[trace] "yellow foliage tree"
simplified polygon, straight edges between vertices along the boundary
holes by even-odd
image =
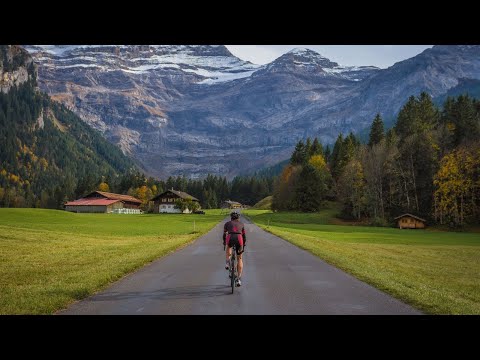
[[[12,174],[9,175],[9,180],[13,183],[18,183],[19,181],[19,176]]]
[[[48,162],[45,158],[41,158],[40,161],[40,165],[42,169],[42,170],[46,170],[48,167]]]
[[[98,189],[100,191],[109,192],[110,190],[108,183],[104,182],[103,182],[99,184]]]
[[[480,148],[474,149],[470,149],[460,148],[444,156],[440,163],[440,168],[434,178],[434,184],[435,188],[434,197],[434,211],[436,219],[442,224],[462,225],[468,220],[477,217],[479,213],[480,167]]]
[[[325,160],[323,156],[319,154],[315,155],[313,155],[309,160],[309,162],[317,171],[321,173],[323,171],[327,169],[327,165]]]
[[[137,198],[143,202],[147,199],[147,193],[148,187],[146,185],[142,185],[136,192]]]

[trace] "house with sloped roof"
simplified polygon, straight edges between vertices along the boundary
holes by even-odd
[[[79,199],[65,203],[65,210],[67,211],[79,213],[110,213],[118,211],[120,209],[132,209],[136,211],[130,213],[141,213],[139,208],[143,201],[131,196],[100,191],[95,191]]]
[[[199,203],[199,200],[191,195],[185,192],[170,189],[154,197],[150,201],[154,202],[154,212],[159,213],[181,213],[182,211],[175,207],[175,202],[179,199],[190,200]],[[191,209],[187,209],[182,212],[185,213],[191,213]]]

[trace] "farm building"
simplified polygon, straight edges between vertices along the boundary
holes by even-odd
[[[154,197],[150,201],[154,202],[154,212],[161,213],[181,213],[180,209],[175,208],[175,200],[180,199],[191,200],[199,203],[198,199],[184,192],[171,189],[164,192]],[[182,213],[191,213],[191,209],[187,209]]]
[[[138,209],[139,209],[141,204],[142,204],[142,201],[132,196],[112,193],[100,191],[94,191],[83,198],[100,198],[114,200],[121,200],[124,204],[123,208]]]
[[[131,196],[111,193],[98,191],[95,191],[80,199],[65,203],[65,210],[68,211],[80,213],[110,213],[114,212],[118,213],[123,212],[119,209],[129,209],[129,213],[140,213],[139,205],[143,202]]]
[[[233,209],[242,208],[243,207],[241,203],[229,200],[227,200],[223,202],[222,201],[221,208],[225,209],[225,208],[229,209]]]
[[[398,227],[401,229],[405,228],[416,229],[421,229],[425,228],[425,226],[426,220],[418,217],[414,215],[410,214],[407,213],[399,216],[394,219],[398,221]]]

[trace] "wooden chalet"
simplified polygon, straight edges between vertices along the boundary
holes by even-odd
[[[410,229],[422,229],[426,227],[426,220],[411,214],[407,213],[394,218],[397,220],[398,227],[401,229],[407,228]]]
[[[199,203],[198,199],[187,193],[180,191],[170,189],[154,197],[150,201],[154,202],[154,212],[159,213],[181,213],[180,209],[175,208],[175,203],[177,199],[191,200]],[[182,213],[191,213],[191,209],[187,209]]]

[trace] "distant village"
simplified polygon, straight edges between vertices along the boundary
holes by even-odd
[[[128,214],[140,214],[144,212],[140,209],[142,201],[132,196],[113,193],[102,191],[95,191],[75,201],[70,201],[65,203],[65,210],[77,213],[105,213]],[[185,192],[176,190],[172,188],[156,196],[149,200],[153,205],[153,213],[204,213],[201,209],[199,200],[193,196]],[[247,207],[238,202],[229,200],[224,200],[221,205],[221,209],[241,209]]]

